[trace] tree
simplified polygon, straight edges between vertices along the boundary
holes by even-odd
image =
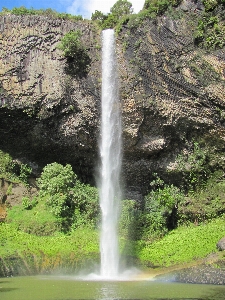
[[[110,10],[110,12],[114,15],[119,18],[123,16],[124,15],[131,14],[133,13],[132,4],[132,3],[126,0],[118,0],[112,7]]]
[[[91,20],[97,20],[101,22],[103,22],[107,17],[107,15],[106,15],[100,11],[96,10],[95,11],[92,15],[91,18]]]

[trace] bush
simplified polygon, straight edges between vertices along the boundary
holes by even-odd
[[[73,229],[85,224],[92,226],[96,225],[99,216],[98,193],[96,188],[83,184],[78,180],[76,175],[73,171],[71,165],[64,166],[57,163],[52,163],[45,167],[38,182],[40,189],[40,197],[46,197],[46,209],[50,211],[55,216],[60,219],[66,230],[69,229],[71,225]]]
[[[29,210],[36,206],[38,202],[39,201],[35,198],[31,201],[29,197],[23,197],[22,200],[22,206],[24,209]]]
[[[155,237],[158,236],[163,235],[169,230],[173,229],[177,227],[177,212],[178,204],[183,200],[184,196],[180,189],[173,185],[169,185],[165,184],[160,178],[156,178],[156,180],[152,182],[153,189],[145,198],[145,205],[143,215],[143,234],[144,238],[149,238],[149,236]]]
[[[205,10],[208,11],[213,10],[217,5],[218,7],[218,1],[216,0],[203,0],[203,3],[205,7]]]
[[[67,217],[71,216],[74,208],[74,205],[71,193],[72,188],[75,186],[77,178],[70,165],[63,166],[63,165],[57,163],[53,163],[44,167],[43,171],[40,178],[38,180],[38,184],[40,188],[40,196],[48,196],[46,203],[47,207],[55,216],[60,217]]]
[[[76,174],[73,171],[71,165],[67,164],[68,165],[64,166],[55,162],[45,166],[42,173],[40,178],[38,180],[38,184],[40,188],[40,191],[42,195],[47,195],[45,194],[53,195],[57,193],[67,193],[68,189],[72,188],[75,185],[77,178]]]
[[[187,154],[182,154],[178,155],[176,160],[177,164],[177,170],[182,173],[181,174],[183,178],[184,184],[184,188],[186,191],[191,190],[195,191],[196,190],[202,186],[209,177],[211,172],[209,165],[210,159],[211,154],[208,149],[201,146],[198,142],[194,142],[192,151],[187,152]]]
[[[145,0],[144,7],[149,13],[156,13],[158,15],[162,14],[171,6],[176,6],[178,5],[183,1],[179,0]]]
[[[73,226],[72,224],[73,229],[79,227],[86,225],[84,226],[94,227],[98,224],[100,216],[99,198],[97,189],[87,184],[83,184],[78,181],[75,187],[73,188],[72,193],[75,208],[73,218]]]
[[[75,30],[77,31],[71,31],[64,35],[64,36],[61,40],[57,48],[63,51],[63,55],[67,58],[67,61],[66,72],[72,75],[77,75],[86,74],[91,60],[87,52],[87,50],[81,40],[82,34],[80,30]]]
[[[12,157],[7,153],[6,153],[1,150],[0,151],[0,177],[8,179],[13,175],[16,176],[13,173],[13,168],[14,166]]]
[[[121,19],[122,18],[123,18],[132,14],[133,13],[132,4],[132,3],[126,0],[118,0],[110,9],[110,13],[106,15],[99,11],[95,11],[91,18],[92,20],[96,20],[101,28],[102,29],[113,28],[120,23]]]

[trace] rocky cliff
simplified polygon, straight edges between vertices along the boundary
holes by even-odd
[[[147,191],[153,173],[157,172],[167,180],[176,181],[176,158],[178,154],[191,151],[194,141],[204,141],[209,147],[213,146],[223,155],[223,144],[225,137],[225,120],[224,116],[225,102],[225,49],[206,52],[194,45],[193,30],[199,16],[195,6],[187,13],[184,8],[180,10],[183,17],[177,18],[169,14],[137,23],[133,22],[123,26],[117,37],[117,52],[121,85],[120,89],[123,120],[123,145],[124,149],[123,174],[127,197],[138,198]],[[0,131],[1,149],[10,153],[15,157],[41,167],[53,161],[72,164],[75,172],[87,182],[94,182],[93,178],[98,161],[98,145],[100,110],[101,78],[101,34],[90,21],[74,22],[40,16],[24,16],[6,15],[0,17],[0,42],[1,46],[0,73]],[[91,62],[87,74],[75,75],[68,71],[67,62],[57,45],[64,34],[75,29],[81,29],[83,42],[88,50],[88,54]]]
[[[54,161],[72,164],[80,175],[90,178],[93,174],[93,168],[95,164],[97,155],[97,144],[99,117],[99,103],[100,99],[99,82],[101,77],[100,66],[100,54],[98,46],[101,42],[100,36],[88,22],[72,22],[40,16],[21,16],[7,15],[0,18],[0,40],[1,44],[0,77],[1,85],[0,96],[1,103],[0,114],[0,129],[1,149],[10,153],[21,160],[27,160],[38,166]],[[57,45],[65,33],[79,29],[82,33],[83,41],[88,49],[91,60],[90,68],[87,75],[73,76],[68,71],[66,59],[62,55],[62,51],[57,49]]]

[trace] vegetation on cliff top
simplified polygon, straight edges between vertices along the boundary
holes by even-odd
[[[46,9],[37,9],[31,8],[29,9],[23,6],[20,7],[15,7],[11,10],[7,8],[3,7],[2,9],[2,13],[1,11],[0,14],[5,15],[5,14],[24,15],[42,15],[47,17],[60,18],[66,20],[76,21],[80,21],[84,18],[80,15],[77,16],[66,13],[59,13],[56,11],[50,8]]]
[[[167,14],[175,18],[180,18],[187,16],[188,12],[182,13],[179,7],[183,0],[146,0],[142,9],[138,14],[133,14],[132,3],[126,0],[119,0],[111,7],[110,12],[111,13],[105,14],[97,10],[91,15],[91,20],[101,28],[99,29],[115,28],[119,33],[123,25],[136,26],[140,25],[144,19],[153,19],[160,15]],[[195,20],[193,30],[194,31],[193,38],[196,45],[205,49],[209,49],[222,48],[225,44],[225,23],[224,14],[225,0],[203,0],[204,10],[198,10],[193,17]],[[30,15],[44,15],[74,21],[81,21],[83,20],[82,16],[75,16],[65,13],[58,13],[50,8],[45,10],[41,9],[40,10],[28,9],[23,6],[18,8],[16,7],[11,10],[3,7],[1,14]],[[80,59],[83,59],[81,55]]]

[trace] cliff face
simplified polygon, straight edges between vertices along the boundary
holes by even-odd
[[[225,53],[224,49],[208,52],[196,47],[193,40],[193,22],[196,22],[198,16],[193,13],[184,18],[175,20],[167,16],[160,17],[155,20],[143,22],[142,26],[131,28],[123,28],[122,37],[119,41],[121,48],[126,45],[125,51],[120,54],[121,93],[122,93],[124,125],[124,150],[125,154],[124,171],[129,186],[141,187],[141,193],[145,192],[153,172],[156,172],[166,179],[176,183],[176,158],[178,154],[191,151],[194,141],[200,141],[208,147],[215,147],[218,151],[222,151],[221,144],[225,137],[223,111],[224,113],[225,87],[225,74],[224,70],[225,64]]]
[[[101,54],[99,47],[101,43],[100,33],[90,23],[80,22],[74,23],[67,21],[37,16],[9,16],[0,16],[0,37],[1,49],[0,72],[0,131],[1,149],[10,153],[16,158],[29,161],[40,166],[50,162],[71,163],[77,173],[87,181],[91,181],[98,161],[98,145],[100,110]],[[191,18],[173,19],[166,15],[153,20],[145,21],[141,25],[124,26],[117,38],[117,49],[121,86],[120,91],[122,104],[124,149],[123,175],[128,197],[137,198],[147,191],[153,172],[157,172],[166,178],[170,169],[170,180],[177,179],[172,177],[176,166],[175,159],[178,154],[191,149],[192,141],[200,138],[210,145],[210,141],[216,148],[225,138],[223,111],[225,107],[225,72],[225,53],[223,49],[208,53],[194,46],[191,22],[197,18],[192,13]],[[88,73],[77,76],[68,72],[66,60],[56,46],[65,33],[79,28],[83,34],[83,42],[87,48],[91,61]]]
[[[52,161],[57,161],[63,163],[71,163],[80,174],[90,178],[97,155],[97,143],[99,116],[99,80],[101,76],[100,65],[100,54],[97,46],[101,43],[100,37],[88,23],[76,23],[39,16],[18,16],[8,15],[0,17],[0,41],[1,45],[0,76],[1,85],[0,96],[0,129],[1,149],[9,152],[14,156],[21,159],[25,159],[41,166]],[[89,50],[91,65],[87,75],[82,74],[75,76],[70,74],[66,60],[62,55],[62,51],[57,49],[57,45],[65,33],[78,29],[82,32],[83,42]]]

